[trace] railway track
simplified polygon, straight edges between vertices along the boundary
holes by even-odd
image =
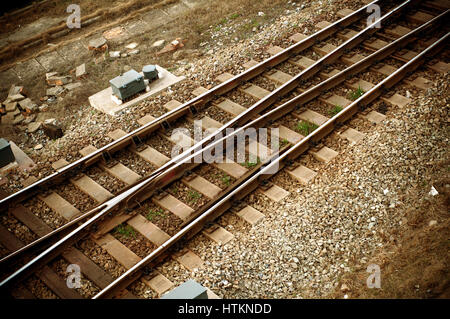
[[[3,246],[14,252],[2,258],[3,290],[11,289],[16,297],[31,297],[32,293],[16,283],[30,276],[37,276],[60,298],[81,298],[75,290],[68,289],[49,264],[59,257],[70,263],[80,263],[82,273],[99,288],[94,298],[118,296],[135,297],[124,289],[167,255],[169,248],[194,235],[228,209],[247,210],[241,216],[258,215],[245,207],[231,205],[262,184],[262,189],[270,195],[278,190],[265,180],[285,166],[294,179],[306,184],[315,174],[306,167],[296,165],[294,160],[313,146],[312,153],[321,160],[330,160],[336,152],[316,144],[331,132],[336,125],[343,123],[353,116],[362,106],[366,106],[416,68],[445,44],[448,35],[441,29],[438,38],[419,45],[413,41],[441,25],[448,12],[440,8],[421,8],[407,20],[416,27],[408,28],[398,23],[403,14],[418,3],[407,1],[393,7],[381,17],[382,29],[366,26],[365,7],[355,12],[344,11],[345,17],[333,24],[322,24],[323,29],[310,37],[295,35],[294,40],[301,40],[289,48],[271,48],[272,57],[258,64],[250,63],[247,71],[237,76],[226,74],[219,77],[223,83],[209,91],[197,90],[198,97],[184,104],[171,103],[167,108],[175,108],[159,119],[144,118],[149,122],[136,131],[129,134],[116,130],[111,135],[116,141],[99,150],[90,147],[83,149],[84,158],[67,166],[48,178],[4,199],[0,204],[5,213],[7,209],[18,219],[36,233],[39,238],[26,246],[3,231],[0,239]],[[126,187],[113,195],[108,195],[83,175],[72,178],[71,183],[95,197],[100,204],[84,214],[61,202],[54,205],[63,215],[72,212],[65,225],[54,230],[36,217],[22,205],[16,205],[37,193],[43,202],[55,193],[48,192],[50,186],[59,185],[55,181],[98,162],[98,167],[113,175],[129,179]],[[188,162],[188,160],[234,138],[237,133],[212,141],[214,135],[228,128],[262,127],[275,124],[280,128],[280,136],[275,137],[282,148],[267,159],[256,163],[201,164]],[[175,123],[192,132],[192,121],[197,118],[201,119],[203,128],[215,131],[176,158],[160,161],[155,170],[144,178],[131,173],[112,156],[113,152],[131,145],[133,154],[146,152],[148,160],[161,159],[163,154],[151,147],[144,147],[144,138],[157,131],[158,136],[167,141]],[[113,277],[86,256],[86,252],[73,247],[87,237],[123,266],[122,273]],[[236,88],[258,100],[247,109],[225,98],[217,98]],[[219,108],[235,115],[224,125],[204,115],[203,109]],[[140,241],[150,243],[147,250],[137,253],[136,244],[124,237],[127,231],[137,233]],[[171,230],[161,223],[152,223],[159,215],[167,213],[177,217],[171,219],[177,227]],[[206,167],[227,174],[222,187],[215,185]],[[395,105],[407,104],[407,98],[395,94],[382,96],[383,101]],[[209,228],[211,238],[231,237],[225,229],[214,226]],[[370,69],[380,81],[374,84],[355,75]],[[293,76],[279,69],[283,62],[298,67],[301,71]],[[355,102],[339,94],[343,87],[353,90]],[[358,133],[349,128],[342,133],[348,140],[358,138]],[[421,89],[426,83],[422,78],[409,78],[409,82]],[[366,117],[376,123],[383,115],[372,110]],[[321,114],[324,105],[333,109],[336,114],[330,118]],[[438,62],[429,67],[444,72],[449,64]],[[271,92],[262,87],[268,81],[276,82],[277,87]],[[329,43],[329,37],[335,33],[340,40],[336,45]],[[22,265],[21,269],[11,274],[7,269]],[[188,251],[185,260],[197,260]],[[241,84],[250,79],[262,84]],[[248,144],[245,151],[247,158],[252,149]],[[273,173],[268,170],[275,165],[279,166]],[[383,60],[389,60],[387,65],[379,65]],[[315,61],[312,52],[321,57]],[[191,114],[190,120],[184,120],[186,114]],[[125,245],[132,245],[136,252]],[[291,126],[296,121],[299,127]]]

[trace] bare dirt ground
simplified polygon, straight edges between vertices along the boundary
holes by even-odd
[[[105,133],[117,127],[132,129],[131,123],[169,97],[155,98],[150,103],[133,108],[130,112],[115,118],[94,111],[89,105],[87,97],[108,86],[108,80],[129,67],[140,69],[143,65],[151,63],[160,65],[177,75],[188,75],[187,84],[180,85],[177,89],[190,91],[195,88],[194,84],[207,86],[214,83],[210,80],[222,72],[233,68],[232,64],[240,63],[259,54],[270,44],[288,35],[297,32],[308,34],[316,22],[323,20],[342,7],[354,8],[363,4],[357,1],[298,1],[264,0],[260,1],[242,0],[223,1],[209,1],[185,14],[181,11],[173,22],[123,41],[108,41],[109,51],[122,50],[123,46],[131,42],[139,43],[140,54],[112,60],[103,53],[95,53],[85,50],[66,65],[55,66],[54,70],[63,73],[74,69],[78,64],[85,62],[89,73],[81,89],[66,94],[47,110],[39,115],[39,119],[56,118],[63,121],[66,136],[57,141],[52,141],[41,134],[30,135],[18,126],[0,126],[0,135],[15,142],[43,168],[48,168],[50,163],[64,156],[70,161],[74,159],[80,146],[104,144],[100,137]],[[450,298],[449,271],[449,167],[448,153],[437,161],[430,154],[417,164],[421,170],[420,176],[415,176],[415,184],[404,197],[403,202],[408,204],[397,209],[405,216],[401,227],[384,231],[386,235],[385,245],[370,252],[365,263],[352,259],[348,266],[351,270],[336,279],[340,283],[335,290],[320,297],[343,298],[345,294],[350,298]],[[18,24],[25,25],[41,18],[57,19],[66,17],[65,9],[71,1],[59,1],[55,0],[18,19],[1,23],[0,38],[9,35],[18,28]],[[440,100],[424,119],[423,126],[431,128],[427,134],[434,136],[448,148],[448,87],[440,90]],[[97,30],[105,31],[115,27],[114,23],[130,13],[126,12],[95,23],[50,42],[55,45],[81,39]],[[45,72],[10,84],[23,85],[30,98],[37,102],[45,93]],[[186,39],[185,48],[173,54],[155,56],[157,49],[151,46],[154,41],[163,39],[167,42],[176,38]],[[109,0],[79,0],[83,15],[124,4],[131,1]],[[16,54],[2,61],[1,68],[38,56],[40,51],[49,49],[48,43]],[[382,289],[367,289],[365,283],[368,275],[366,269],[367,263],[380,264],[382,275]],[[277,30],[282,23],[279,18],[290,14],[299,8],[305,11],[305,16],[296,23],[291,23]],[[276,30],[264,42],[257,39],[257,35],[272,28]],[[18,187],[5,188],[10,192],[21,187],[19,177],[10,176],[11,183]],[[149,1],[140,2],[139,8],[148,5],[157,5],[163,1]],[[435,197],[427,196],[432,184],[440,194]],[[246,44],[248,48],[240,55],[232,50]],[[2,86],[0,92],[1,102],[6,96],[8,86]],[[34,146],[39,143],[45,145],[41,151],[33,151]],[[125,24],[144,14],[128,18]],[[429,121],[434,115],[439,119],[435,122]],[[375,168],[367,174],[376,176]],[[230,66],[223,63],[228,57]],[[198,70],[205,72],[197,77]],[[165,8],[175,0],[160,7]],[[447,110],[443,115],[439,108]],[[44,169],[39,177],[46,175]]]

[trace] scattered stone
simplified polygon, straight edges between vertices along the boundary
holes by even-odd
[[[52,76],[47,78],[47,84],[51,86],[61,86],[70,83],[72,80],[72,78],[68,76]]]
[[[41,127],[42,123],[40,122],[35,122],[28,124],[28,125],[27,129],[29,133],[33,133],[35,132]]]
[[[437,221],[436,220],[432,220],[429,222],[429,226],[431,227],[437,225]]]
[[[15,94],[11,96],[9,96],[7,100],[10,102],[15,102],[20,101],[26,98],[21,94]]]
[[[22,110],[26,110],[26,109],[32,112],[36,110],[37,106],[36,104],[32,102],[30,98],[27,98],[19,102],[19,104],[22,109]]]
[[[106,44],[107,40],[103,37],[98,37],[100,38],[90,40],[88,46],[89,50],[103,49],[102,48],[107,45]]]
[[[131,51],[127,54],[131,55],[135,55],[139,53],[140,51],[137,49],[135,49]]]
[[[124,47],[126,47],[126,48],[131,50],[136,48],[138,44],[136,42],[132,42],[134,43],[131,43]]]
[[[44,112],[48,111],[49,107],[48,104],[41,104],[43,105],[39,106],[39,108],[38,108],[40,112]]]
[[[176,39],[159,51],[155,54],[158,56],[162,54],[174,51],[185,46],[181,38],[176,38]]]
[[[109,52],[110,57],[115,58],[116,58],[120,57],[121,53],[120,51],[113,51]]]
[[[159,48],[163,46],[165,42],[165,40],[157,40],[159,41],[155,41],[152,45],[152,47],[154,47]]]
[[[34,150],[39,150],[43,148],[43,145],[41,144],[37,144],[34,148]]]
[[[13,84],[10,88],[8,92],[8,97],[18,94],[21,94],[23,91],[23,86],[17,86]]]
[[[439,194],[435,188],[433,187],[435,186],[431,186],[431,191],[430,189],[429,195],[434,196],[438,195]]]
[[[121,56],[123,58],[127,57],[129,55],[126,53],[122,53]]]
[[[83,64],[82,64],[78,66],[77,67],[75,72],[76,76],[77,79],[85,75],[86,75],[86,67],[84,62]]]
[[[17,116],[14,119],[13,124],[15,125],[20,124],[23,120],[24,122],[24,116],[21,114]]]
[[[60,94],[64,91],[64,88],[61,86],[57,86],[47,89],[46,94],[49,96],[56,96]]]
[[[64,88],[65,89],[70,91],[74,89],[82,86],[83,85],[79,82],[75,83],[70,83],[63,86]]]
[[[12,103],[7,103],[5,104],[5,108],[6,112],[12,112],[16,110],[17,106],[17,102],[10,102]]]
[[[9,125],[13,124],[14,120],[14,115],[11,111],[10,113],[6,113],[8,114],[2,116],[1,119],[1,123],[4,124]]]
[[[23,124],[31,124],[29,123],[34,122],[37,116],[36,114],[32,114],[28,116],[27,116],[24,121]]]

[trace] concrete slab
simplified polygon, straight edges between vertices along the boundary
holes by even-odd
[[[148,147],[141,151],[136,151],[134,152],[146,161],[156,166],[157,167],[159,167],[163,165],[170,160],[170,159],[153,148],[148,146]]]
[[[45,197],[39,197],[42,201],[54,211],[61,216],[67,220],[70,220],[80,214],[80,211],[67,201],[58,194],[54,192],[49,195]]]
[[[280,125],[279,128],[279,137],[282,139],[286,139],[289,143],[294,144],[295,144],[305,137],[304,136],[284,126]]]
[[[23,62],[19,62],[12,68],[21,80],[25,80],[29,79],[36,78],[36,75],[46,72],[46,69],[35,59],[31,59]]]
[[[238,115],[246,110],[246,108],[228,99],[224,98],[216,102],[213,102],[215,105],[224,111],[234,116]]]
[[[167,13],[160,9],[152,9],[152,10],[148,12],[142,16],[142,20],[146,22],[149,26],[149,30],[154,29],[159,27],[174,19],[167,14]]]
[[[249,95],[255,99],[258,100],[263,98],[267,95],[270,94],[270,91],[253,84],[249,84],[239,88],[241,91]]]
[[[294,42],[299,42],[307,38],[309,36],[303,35],[305,34],[296,33],[294,34],[293,35],[289,37],[289,41],[290,40]]]
[[[127,269],[131,268],[142,259],[138,256],[110,234],[107,234],[99,239],[94,239],[95,242],[104,249],[116,260]]]
[[[199,96],[207,92],[209,90],[201,86],[192,91],[192,94],[196,96]]]
[[[387,28],[385,31],[385,33],[392,36],[397,38],[401,37],[405,35],[411,31],[412,30],[408,28],[400,25],[395,25],[391,28]]]
[[[390,65],[384,64],[379,67],[372,67],[371,70],[378,73],[388,76],[393,73],[398,69]]]
[[[337,37],[345,41],[346,41],[351,38],[357,35],[358,32],[354,30],[348,28],[341,31],[336,34]]]
[[[194,212],[194,210],[173,196],[169,194],[168,194],[161,199],[158,199],[154,198],[155,203],[167,210],[171,212],[178,217],[183,220],[187,220],[192,212]]]
[[[272,46],[268,48],[266,52],[270,54],[271,55],[275,55],[283,51],[285,49],[279,46]]]
[[[385,101],[385,102],[398,107],[403,108],[412,101],[411,99],[396,93],[390,97],[388,98],[382,97],[382,100]]]
[[[169,6],[163,9],[162,10],[168,14],[170,16],[176,18],[181,15],[187,12],[189,8],[190,7],[186,6],[183,2],[181,2]]]
[[[53,71],[60,68],[65,67],[65,69],[69,69],[73,66],[69,64],[58,54],[58,52],[54,51],[38,56],[36,59],[45,69],[48,72]]]
[[[268,190],[262,190],[260,191],[270,199],[276,202],[278,202],[282,200],[290,194],[289,192],[276,185],[272,185]]]
[[[21,182],[23,186],[23,187],[27,187],[31,185],[37,181],[38,179],[34,176],[30,176],[26,179],[25,179]]]
[[[88,176],[85,175],[78,179],[71,179],[71,182],[83,192],[97,202],[102,203],[114,196],[108,191]]]
[[[319,98],[319,100],[320,100],[331,106],[338,106],[345,107],[350,104],[351,104],[351,101],[341,96],[333,94],[329,97],[324,99],[323,98]]]
[[[117,164],[111,167],[109,167],[105,165],[101,165],[102,168],[111,175],[128,185],[134,184],[136,182],[141,178],[141,176],[127,167],[120,163]]]
[[[68,162],[63,158],[60,159],[52,163],[52,165],[51,165],[53,169],[58,170],[68,165],[70,163]]]
[[[184,179],[183,178],[183,182],[190,187],[211,199],[215,198],[221,191],[221,188],[212,183],[200,176],[197,176],[190,180]]]
[[[388,45],[388,41],[387,43],[386,41],[376,38],[372,40],[368,40],[364,42],[363,43],[363,44],[365,47],[376,51]]]
[[[316,61],[306,57],[302,56],[297,59],[293,59],[287,60],[291,63],[301,68],[301,69],[305,69],[315,63]]]
[[[356,63],[364,59],[364,56],[356,53],[350,56],[344,55],[341,58],[342,62],[343,62],[348,65],[351,65]]]
[[[201,119],[201,123],[202,129],[207,131],[210,133],[212,133],[216,131],[221,127],[222,127],[222,123],[219,122],[207,116],[205,116]]]
[[[382,122],[386,117],[386,116],[380,113],[375,111],[372,111],[366,115],[365,118],[371,122],[375,124],[378,124]]]
[[[374,84],[371,83],[361,79],[357,79],[355,82],[351,82],[347,81],[346,84],[349,87],[355,90],[356,90],[359,88],[360,88],[366,92],[368,92],[372,87],[373,89]]]
[[[157,275],[153,277],[150,279],[148,279],[144,276],[142,280],[153,290],[160,295],[174,287],[174,284],[162,274],[157,274]]]
[[[345,17],[353,13],[354,11],[350,9],[346,8],[342,9],[337,12],[337,15],[341,18]]]
[[[327,163],[335,158],[338,154],[339,153],[325,146],[318,150],[320,151],[314,152],[311,151],[312,155],[318,160]]]
[[[132,36],[130,37],[135,37],[145,33],[152,29],[152,25],[146,22],[139,19],[133,19],[124,26],[125,30]]]
[[[317,174],[318,173],[302,165],[298,166],[298,167],[291,171],[287,170],[288,174],[301,183],[305,185],[307,185]]]
[[[112,131],[107,134],[107,136],[114,140],[118,140],[120,138],[126,135],[127,133],[120,129],[115,129],[117,130]]]
[[[202,232],[205,236],[219,244],[225,244],[232,240],[235,236],[222,227],[218,226],[219,225],[215,225],[211,228],[207,229]]]
[[[12,141],[8,141],[10,142],[11,151],[13,152],[14,156],[19,168],[22,170],[30,171],[36,167],[36,164]]]
[[[348,128],[347,130],[340,134],[343,138],[346,138],[349,142],[354,143],[356,143],[363,139],[365,135],[362,133],[352,128]]]
[[[254,208],[250,206],[246,206],[246,207],[236,213],[236,215],[243,219],[245,221],[252,225],[252,226],[255,225],[266,216]]]
[[[442,61],[438,61],[438,62],[430,66],[427,66],[431,69],[439,73],[446,73],[450,71],[450,64]]]
[[[230,73],[226,72],[225,72],[221,74],[216,78],[217,81],[222,83],[227,81],[234,77],[234,75]]]
[[[138,214],[126,222],[135,229],[146,238],[156,245],[160,246],[170,238],[170,236],[148,220],[140,214]]]
[[[155,118],[149,114],[146,115],[141,118],[137,120],[138,124],[142,126],[154,120],[155,120]]]
[[[405,83],[410,84],[408,85],[414,86],[421,89],[425,90],[432,87],[432,84],[433,82],[423,77],[417,76],[414,80],[410,81],[409,80],[405,80]]]
[[[172,100],[168,102],[163,106],[163,107],[168,110],[171,111],[174,109],[175,109],[181,105],[182,105],[182,103],[176,100]]]
[[[319,126],[326,122],[328,119],[328,118],[314,111],[308,109],[300,114],[294,113],[292,114],[296,117],[302,120],[315,124]]]
[[[278,84],[283,84],[287,82],[293,78],[292,76],[288,74],[278,70],[273,70],[273,72],[269,72],[263,75],[266,77],[266,78]]]
[[[161,91],[174,84],[180,81],[184,80],[185,76],[178,77],[172,74],[160,66],[156,65],[160,78],[150,83],[145,93],[140,94],[139,96],[130,101],[123,103],[117,104],[112,98],[112,91],[111,86],[89,97],[89,101],[91,106],[104,113],[115,116],[122,110],[130,106],[134,105],[151,96],[155,95]]]
[[[222,163],[213,163],[213,165],[227,174],[237,179],[244,175],[247,171],[248,170],[244,167],[234,162],[228,163],[224,162]]]
[[[197,269],[203,268],[203,262],[201,258],[189,249],[188,251],[180,256],[177,256],[175,259],[187,269],[190,271],[193,271]]]
[[[254,66],[258,64],[258,62],[254,60],[249,60],[249,61],[243,64],[243,66],[245,69],[249,69]]]
[[[330,24],[331,26],[331,23],[327,21],[322,21],[320,22],[315,25],[317,29],[318,28],[320,30],[321,30],[329,26]]]

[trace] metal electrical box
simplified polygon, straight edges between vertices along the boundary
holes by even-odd
[[[144,77],[135,70],[131,70],[109,81],[114,95],[116,95],[119,99],[124,100],[135,94],[140,92],[146,89],[146,86],[144,82]]]
[[[207,293],[207,289],[195,281],[193,280],[188,280],[182,284],[165,295],[160,298],[163,299],[208,299]]]
[[[0,138],[0,167],[3,167],[10,163],[15,161],[15,157],[11,149],[10,143],[6,140],[4,138]]]
[[[144,78],[149,80],[149,82],[158,79],[158,72],[155,65],[145,65],[142,70],[144,75]]]

